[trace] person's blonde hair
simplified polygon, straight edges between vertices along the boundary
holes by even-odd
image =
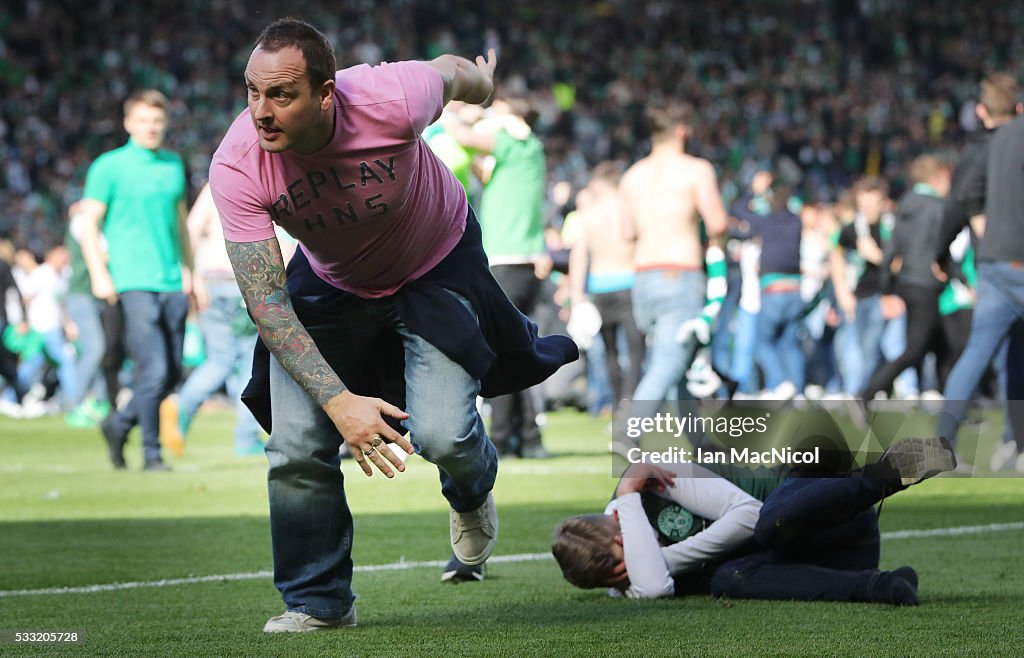
[[[555,527],[552,552],[561,569],[566,580],[574,586],[584,589],[605,587],[612,578],[618,561],[611,551],[611,547],[618,532],[613,518],[603,514],[572,516]]]
[[[1005,73],[991,73],[980,84],[980,94],[979,101],[991,117],[998,118],[1013,116],[1017,105],[1017,84],[1015,79],[1012,75]]]
[[[136,105],[143,105],[158,108],[167,111],[168,101],[166,97],[162,92],[152,89],[136,91],[130,96],[126,100],[124,104],[124,114],[127,116]]]
[[[5,238],[0,238],[0,260],[4,261],[9,265],[13,265],[14,261],[15,249],[14,244],[9,240]]]
[[[910,165],[909,173],[911,180],[915,183],[927,183],[941,172],[949,170],[949,165],[942,159],[934,155],[928,154],[917,156]]]

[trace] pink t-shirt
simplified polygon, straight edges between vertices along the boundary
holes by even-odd
[[[433,268],[456,246],[465,229],[467,201],[464,189],[447,167],[435,156],[420,136],[425,127],[437,119],[443,109],[443,82],[439,73],[424,62],[409,61],[376,66],[360,65],[336,72],[335,130],[332,142],[313,154],[269,153],[261,149],[248,109],[237,117],[213,157],[209,179],[227,241],[250,242],[274,238],[274,222],[298,240],[314,272],[324,281],[365,298],[385,297]]]

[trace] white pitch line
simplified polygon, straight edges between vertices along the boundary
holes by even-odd
[[[272,578],[274,573],[268,571],[253,572],[146,581],[90,585],[88,586],[14,590],[0,590],[0,598],[40,595],[83,594],[214,582],[241,581]],[[895,531],[881,533],[881,539],[898,539],[932,537],[949,537],[976,534],[1024,530],[1024,522],[1007,523],[930,529]],[[353,571],[364,573],[442,567],[448,563],[444,560],[422,561],[402,561],[386,564],[356,566]],[[550,553],[526,553],[492,556],[488,563],[513,563],[546,560],[553,558]]]
[[[0,590],[0,598],[21,596],[60,594],[84,594],[147,588],[163,587],[214,582],[239,581],[272,578],[274,572],[268,571],[253,572],[146,581],[140,581],[72,587],[64,587],[24,590]],[[396,571],[428,567],[432,568],[443,567],[447,564],[447,560],[422,561],[409,561],[401,560],[396,563],[358,566],[354,567],[354,572],[367,572]],[[488,563],[511,563],[546,560],[552,557],[548,552],[492,556]]]
[[[987,525],[917,530],[907,530],[882,533],[882,539],[899,539],[925,537],[954,536],[992,532],[1001,532],[1017,530],[1024,530],[1024,522],[1012,522],[1014,523],[991,524]]]

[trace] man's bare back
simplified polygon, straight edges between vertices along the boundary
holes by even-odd
[[[589,271],[591,275],[618,274],[635,271],[634,258],[635,245],[630,241],[625,240],[623,231],[624,211],[621,199],[613,188],[609,192],[596,196],[581,214],[582,236],[589,258]]]
[[[704,254],[699,228],[699,219],[703,219],[709,236],[714,237],[724,233],[726,226],[726,214],[718,191],[715,173],[709,162],[703,159],[670,151],[659,152],[656,148],[650,155],[635,163],[623,176],[620,188],[636,237],[635,261],[637,268],[650,268],[663,266],[702,270],[704,263]]]

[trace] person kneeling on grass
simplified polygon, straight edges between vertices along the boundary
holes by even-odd
[[[675,473],[653,465],[636,465],[626,472],[604,514],[569,517],[556,528],[552,551],[567,581],[581,589],[607,587],[611,596],[650,598],[707,593],[741,599],[854,601],[918,606],[918,575],[909,565],[890,571],[879,571],[880,535],[874,505],[888,496],[926,478],[955,467],[955,457],[946,439],[904,438],[890,446],[877,462],[845,477],[750,477],[754,472],[733,467],[718,474],[696,464],[681,465]]]

